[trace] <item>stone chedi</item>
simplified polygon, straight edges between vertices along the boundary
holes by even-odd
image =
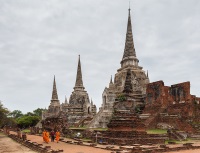
[[[107,125],[110,131],[135,131],[133,130],[141,131],[145,131],[145,125],[141,123],[141,119],[139,118],[137,114],[137,110],[135,110],[135,101],[132,86],[131,76],[131,72],[130,68],[127,72],[124,88],[123,92],[116,98],[113,106],[114,110],[113,115],[108,125]]]
[[[92,99],[90,103],[89,97],[87,91],[85,91],[85,87],[83,85],[82,75],[81,66],[80,57],[79,55],[78,63],[76,80],[74,90],[71,95],[68,104],[67,102],[64,104],[62,109],[66,112],[68,119],[68,125],[71,126],[76,126],[83,125],[81,122],[87,119],[90,120],[91,120],[96,113],[96,105],[93,104]]]
[[[133,93],[132,83],[131,78],[131,71],[132,70],[128,69],[125,81],[124,89],[120,95],[123,95],[123,99],[122,96],[118,96],[115,101],[113,107],[114,105],[114,111],[111,119],[107,126],[108,130],[102,133],[102,137],[101,135],[99,139],[100,139],[104,142],[108,142],[110,144],[115,144],[120,145],[124,144],[127,145],[138,144],[159,143],[163,143],[165,142],[165,138],[158,135],[154,136],[147,134],[145,125],[142,122],[142,121],[137,113],[137,110],[135,110],[135,96]]]
[[[66,120],[67,122],[66,115],[61,111],[61,107],[60,102],[58,98],[57,90],[56,85],[55,77],[54,75],[53,88],[51,102],[47,110],[42,113],[42,119],[41,124],[42,122],[42,127],[45,129],[52,130],[52,129],[56,130],[60,130],[64,127],[66,126]]]
[[[56,86],[55,75],[54,78],[52,96],[51,102],[47,110],[42,113],[42,122],[43,128],[52,129],[61,129],[66,128],[70,126],[86,126],[84,125],[89,123],[88,122],[92,120],[93,117],[96,113],[96,105],[94,105],[92,99],[90,103],[88,94],[83,85],[80,57],[79,55],[76,80],[74,90],[72,93],[68,102],[66,96],[65,98],[65,102],[61,104],[60,103],[57,92]]]
[[[60,107],[60,102],[58,98],[57,90],[56,85],[55,77],[54,75],[53,88],[51,102],[47,110],[43,112],[42,117],[42,119],[44,119],[48,117],[55,116],[59,114],[61,106]]]
[[[136,55],[135,47],[134,46],[131,21],[130,9],[129,8],[128,19],[126,38],[124,52],[121,62],[121,68],[118,69],[116,74],[115,75],[114,82],[111,80],[108,87],[105,88],[102,95],[103,102],[99,112],[97,114],[87,127],[93,128],[102,127],[106,128],[109,121],[113,113],[113,104],[115,100],[116,96],[118,96],[123,91],[125,83],[125,81],[127,70],[130,70],[130,74],[132,85],[132,94],[134,94],[134,97],[135,105],[140,105],[144,104],[144,98],[146,91],[146,86],[149,82],[148,73],[146,76],[145,72],[142,67],[138,65],[139,61]]]

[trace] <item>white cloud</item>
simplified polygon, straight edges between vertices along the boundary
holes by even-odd
[[[101,105],[101,97],[104,87],[108,85],[110,79],[110,75],[114,75],[120,66],[120,62],[122,57],[124,48],[129,0],[116,0],[115,2],[103,0],[94,1],[90,0],[80,1],[82,0],[60,0],[56,1],[52,0],[30,0],[26,1],[20,0],[0,0],[0,75],[0,98],[5,106],[12,110],[18,109],[24,112],[31,111],[39,107],[48,107],[51,96],[53,79],[53,75],[55,74],[60,101],[64,101],[65,94],[69,98],[74,86],[75,82],[78,55],[80,54],[81,58],[83,78],[84,85],[90,96],[98,107]],[[149,70],[150,81],[162,80],[168,85],[187,81],[191,81],[191,93],[199,96],[198,86],[200,85],[198,79],[200,75],[198,68],[200,56],[199,52],[200,46],[199,44],[200,34],[199,26],[200,2],[197,0],[184,1],[180,0],[135,0],[131,2],[131,12],[134,40],[137,55],[144,70]]]

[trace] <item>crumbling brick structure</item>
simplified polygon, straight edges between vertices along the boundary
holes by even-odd
[[[172,127],[182,130],[194,131],[193,127],[192,129],[192,124],[195,120],[195,122],[199,122],[200,120],[199,116],[200,104],[199,105],[200,98],[190,94],[190,82],[185,82],[169,86],[165,86],[163,81],[159,81],[151,83],[150,82],[147,86],[146,97],[146,105],[143,114],[149,114],[149,118],[146,119],[145,124],[148,127],[155,128],[158,123],[166,123],[171,125],[173,123]]]

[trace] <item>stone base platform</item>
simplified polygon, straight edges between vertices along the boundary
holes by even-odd
[[[143,132],[141,131],[106,131],[102,132],[102,135],[95,137],[93,137],[93,139],[99,142],[103,143],[119,145],[127,145],[140,144],[144,145],[151,144],[164,144],[166,139],[168,139],[167,135],[151,134],[147,134],[144,130]]]

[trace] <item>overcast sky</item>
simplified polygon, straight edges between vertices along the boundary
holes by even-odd
[[[120,66],[124,48],[128,14],[129,0],[65,0],[0,0],[0,99],[3,103],[10,111],[17,110],[21,110],[23,113],[30,112],[38,108],[44,108],[49,106],[51,98],[53,82],[53,76],[56,76],[58,95],[60,102],[64,101],[65,95],[69,98],[75,84],[78,55],[81,55],[83,82],[89,96],[98,107],[102,104],[102,92],[109,82],[110,76],[115,74]],[[191,81],[191,94],[200,96],[200,73],[199,69],[200,63],[200,0],[131,0],[130,6],[134,41],[137,56],[140,61],[139,65],[145,70],[149,70],[149,77],[151,82],[163,80],[166,86],[187,81]]]

